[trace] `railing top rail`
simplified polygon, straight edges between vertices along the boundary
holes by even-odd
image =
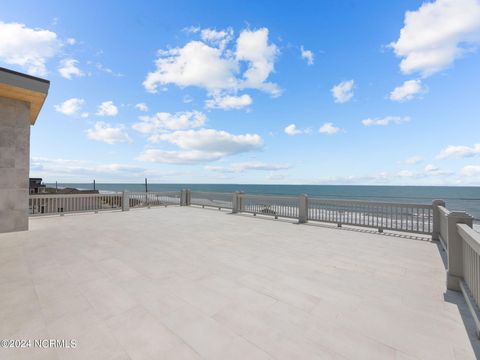
[[[287,200],[298,199],[298,196],[288,196],[284,195],[280,196],[275,195],[271,195],[251,194],[242,194],[244,193],[238,195],[242,196],[240,197],[247,198],[255,198],[260,199]]]
[[[344,199],[327,199],[323,198],[309,197],[309,201],[316,202],[321,202],[326,204],[337,205],[335,204],[342,205],[365,205],[380,206],[403,207],[419,208],[428,209],[433,209],[433,206],[430,204],[406,203],[399,203],[376,201],[354,200],[355,199],[350,200]]]
[[[122,193],[91,193],[87,194],[29,194],[30,199],[55,198],[74,198],[91,197],[95,197],[122,196]]]
[[[199,191],[193,191],[192,189],[191,194],[201,194],[218,195],[224,195],[233,196],[234,192],[217,192]]]
[[[479,233],[466,224],[463,224],[457,223],[457,228],[460,235],[472,248],[476,253],[480,255],[480,233]]]
[[[133,195],[142,194],[142,195],[149,194],[180,194],[180,191],[176,191],[172,190],[173,191],[147,191],[149,192],[141,191],[127,191],[129,195],[130,194],[135,194]]]

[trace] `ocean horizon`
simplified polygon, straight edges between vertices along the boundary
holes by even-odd
[[[295,185],[279,184],[275,185],[269,184],[224,184],[180,183],[148,183],[148,191],[174,191],[184,189],[189,189],[193,191],[222,192],[229,192],[241,191],[249,194],[282,195],[296,196],[302,194],[306,194],[311,197],[318,197],[375,201],[428,204],[437,199],[445,200],[448,210],[466,211],[475,218],[477,222],[480,221],[480,187],[470,186],[410,186],[388,185]],[[140,192],[145,192],[145,183],[96,183],[95,188],[102,192],[119,192],[123,191]],[[70,187],[80,189],[93,189],[93,183],[58,183],[58,187]],[[55,183],[45,183],[50,187],[55,187]]]

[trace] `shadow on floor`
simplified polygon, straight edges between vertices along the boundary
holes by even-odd
[[[456,305],[460,314],[466,330],[471,345],[477,359],[480,359],[480,340],[477,336],[476,332],[476,328],[474,320],[469,310],[465,300],[462,293],[454,291],[448,290],[444,294],[444,301]]]

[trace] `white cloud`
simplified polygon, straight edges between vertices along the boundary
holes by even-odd
[[[411,171],[407,170],[403,170],[397,173],[399,174],[397,174],[399,177],[406,178],[414,177],[415,175],[415,173]]]
[[[135,108],[139,110],[139,111],[146,112],[148,111],[148,106],[144,103],[139,103],[135,105]]]
[[[397,41],[390,44],[397,56],[403,58],[400,64],[401,71],[406,74],[418,72],[424,76],[428,76],[446,68],[470,49],[468,47],[477,44],[480,39],[480,2],[476,0],[438,0],[423,3],[418,10],[405,12],[404,26]]]
[[[71,98],[57,105],[54,105],[55,110],[65,115],[70,116],[78,114],[85,102],[85,100],[84,99],[76,98]]]
[[[408,80],[401,85],[397,87],[391,92],[389,96],[390,100],[400,102],[404,102],[413,99],[417,95],[427,92],[426,88],[422,86],[421,80]]]
[[[72,58],[69,58],[61,60],[58,70],[61,76],[67,79],[72,79],[73,76],[80,77],[84,76],[85,74],[77,67],[78,61]]]
[[[450,145],[443,149],[441,151],[437,156],[437,159],[444,159],[450,157],[463,158],[472,157],[476,155],[480,154],[480,144],[476,144],[471,147],[459,145],[459,146]]]
[[[222,156],[218,154],[199,151],[169,151],[157,149],[145,149],[137,158],[137,160],[148,162],[162,163],[169,164],[177,164],[181,165],[186,164],[195,164],[205,162],[219,160]]]
[[[226,110],[233,109],[240,109],[244,107],[250,106],[253,102],[251,97],[247,94],[239,96],[232,96],[228,95],[224,96],[214,96],[213,99],[206,100],[205,104],[207,108],[217,108]]]
[[[274,64],[279,51],[276,45],[268,43],[269,30],[265,27],[257,30],[243,30],[240,34],[237,40],[236,56],[237,60],[248,62],[248,67],[243,74],[243,80],[240,84],[240,88],[254,88],[262,90],[269,93],[273,96],[278,96],[281,92],[277,85],[273,83],[266,82],[269,76],[274,70]]]
[[[314,55],[312,51],[304,49],[303,45],[302,44],[300,51],[301,49],[301,57],[306,60],[308,65],[313,65],[314,63]]]
[[[218,166],[208,165],[204,167],[206,168],[205,169],[209,171],[221,173],[225,174],[229,173],[233,173],[236,171],[230,167]]]
[[[67,38],[66,43],[69,45],[75,45],[77,42],[75,38]]]
[[[332,134],[338,133],[341,129],[335,126],[334,125],[333,123],[329,122],[324,124],[319,128],[319,132],[322,133],[331,135]]]
[[[292,136],[297,135],[303,133],[303,131],[298,128],[297,127],[295,124],[291,124],[284,128],[284,131],[287,135]]]
[[[341,176],[335,176],[316,179],[309,179],[308,182],[311,182],[323,184],[356,184],[360,185],[373,184],[403,184],[444,185],[448,185],[461,183],[462,179],[456,176],[456,173],[447,171],[442,171],[434,166],[429,166],[423,171],[416,172],[409,170],[404,170],[394,173],[381,172],[372,174],[361,175]]]
[[[134,179],[141,178],[146,173],[145,169],[134,165],[113,163],[102,164],[84,160],[79,160],[56,158],[36,157],[32,157],[30,162],[31,166],[31,173],[37,176],[52,180],[68,179],[72,181],[90,181],[92,178],[100,176],[104,179],[109,176],[111,180],[122,178]]]
[[[192,111],[188,112],[178,112],[174,114],[163,112],[159,112],[151,116],[139,116],[140,121],[134,124],[132,128],[140,132],[140,133],[150,135],[149,141],[153,142],[157,142],[161,140],[160,135],[172,130],[184,130],[197,128],[203,126],[205,123],[207,118],[202,112],[196,111]]]
[[[466,165],[468,166],[464,166],[461,171],[461,175],[471,177],[469,176],[473,176],[480,175],[480,165]]]
[[[220,152],[228,154],[235,154],[260,149],[263,145],[263,141],[259,135],[254,134],[234,135],[225,131],[210,129],[202,129],[196,130],[178,131],[171,133],[161,135],[159,139],[175,144],[183,149],[207,151],[212,152]]]
[[[193,97],[187,94],[183,96],[182,101],[182,102],[187,104],[188,103],[194,102],[192,101],[194,100]]]
[[[372,118],[365,119],[361,121],[364,126],[386,126],[392,124],[400,124],[405,123],[410,121],[410,117],[406,116],[405,117],[395,116],[387,116],[383,118],[370,119]]]
[[[104,142],[108,144],[127,143],[133,143],[129,136],[125,131],[123,124],[115,127],[107,123],[99,121],[95,123],[93,129],[88,129],[86,132],[88,138],[94,140]]]
[[[421,156],[415,155],[408,158],[407,158],[401,162],[401,163],[409,165],[413,165],[421,163],[423,160],[423,158]]]
[[[424,169],[425,172],[430,173],[438,172],[439,170],[440,169],[436,166],[432,164],[427,164]]]
[[[178,131],[171,133],[158,135],[157,140],[166,141],[179,147],[180,151],[168,151],[156,149],[146,149],[138,158],[139,160],[152,162],[165,163],[188,164],[218,160],[224,157],[252,151],[260,150],[263,146],[263,139],[258,135],[254,134],[236,135],[223,131],[211,129],[201,129],[199,130]]]
[[[388,173],[384,172],[377,173],[379,174],[363,175],[340,176],[322,177],[324,178],[314,179],[313,182],[320,184],[384,184],[390,182],[390,177]]]
[[[118,108],[114,105],[113,101],[106,101],[101,103],[98,107],[97,113],[96,114],[100,116],[116,116],[118,113]]]
[[[121,73],[115,72],[111,69],[107,67],[100,63],[95,64],[95,66],[98,70],[110,75],[114,76],[115,77],[122,77],[125,76]]]
[[[32,75],[42,76],[47,74],[46,62],[57,54],[62,45],[58,38],[56,33],[48,30],[28,28],[26,25],[18,23],[8,23],[0,22],[0,60],[8,64],[21,66],[27,72]]]
[[[210,95],[227,93],[234,94],[239,90],[250,88],[262,90],[274,96],[280,95],[280,90],[276,84],[267,81],[268,77],[274,70],[274,64],[279,51],[276,45],[268,43],[268,29],[262,28],[257,30],[243,30],[237,39],[235,47],[224,48],[225,42],[233,32],[226,32],[226,36],[221,32],[209,29],[202,30],[201,35],[204,41],[190,41],[182,47],[159,51],[155,71],[148,73],[143,85],[148,92],[156,92],[158,85],[174,84],[180,87],[194,86],[206,89]],[[239,71],[244,68],[243,74]]]
[[[228,167],[222,166],[205,166],[205,169],[210,171],[224,173],[240,173],[251,170],[258,171],[276,171],[288,169],[291,167],[289,164],[279,164],[259,162],[248,162],[244,163],[240,163],[234,164]]]
[[[219,48],[211,47],[204,43],[199,41],[191,41],[182,48],[176,48],[158,52],[158,58],[156,61],[156,70],[148,74],[143,84],[146,90],[150,92],[156,92],[158,85],[174,84],[180,87],[194,86],[204,88],[211,92],[235,89],[237,85],[237,80],[234,75],[238,70],[238,66],[232,57],[226,57]]]
[[[288,175],[283,173],[271,173],[266,176],[267,181],[268,180],[282,180],[286,179]]]
[[[229,28],[224,30],[218,30],[212,29],[206,28],[208,29],[202,29],[200,32],[201,39],[205,42],[210,43],[218,47],[223,50],[228,43],[233,39],[233,29]]]
[[[205,169],[215,172],[226,173],[241,173],[249,170],[260,171],[278,171],[288,169],[291,167],[289,164],[265,163],[261,162],[248,162],[244,163],[239,163],[233,164],[229,167],[215,166],[206,166]]]
[[[289,169],[291,166],[288,164],[265,163],[261,162],[251,162],[249,163],[244,163],[234,164],[233,167],[236,171],[240,171],[240,172],[248,170],[265,171],[275,171]]]
[[[350,80],[346,81],[343,81],[336,85],[331,89],[331,91],[336,103],[343,103],[347,102],[352,99],[353,95],[354,95],[353,91],[354,87],[354,80]]]

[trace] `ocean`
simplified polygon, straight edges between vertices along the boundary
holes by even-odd
[[[435,199],[443,199],[446,203],[446,207],[450,210],[467,211],[480,223],[480,187],[467,187],[427,186],[368,186],[346,185],[263,185],[241,184],[148,184],[148,191],[171,191],[183,189],[189,189],[193,191],[228,192],[242,191],[251,194],[280,195],[293,195],[306,194],[312,197],[321,197],[333,199],[350,199],[393,202],[430,204]],[[145,184],[111,183],[96,183],[96,189],[106,192],[129,191],[145,191]],[[59,183],[58,187],[72,187],[80,189],[93,189],[93,183]],[[46,184],[53,188],[56,184]]]

